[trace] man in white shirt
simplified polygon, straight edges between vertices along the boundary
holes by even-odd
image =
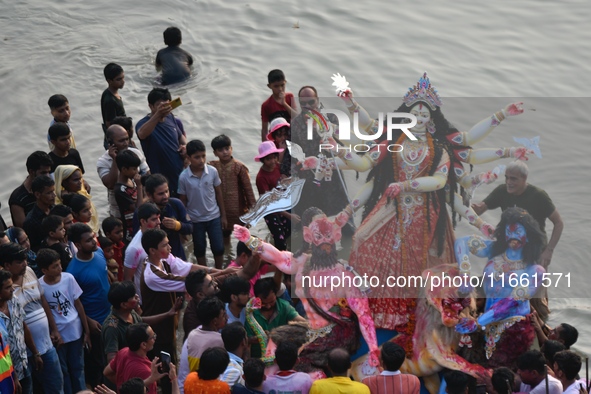
[[[138,208],[138,219],[140,223],[140,229],[135,235],[126,250],[124,261],[124,279],[133,281],[136,287],[136,291],[141,301],[140,278],[143,271],[144,264],[147,254],[143,248],[141,242],[143,233],[149,229],[160,228],[160,211],[156,205],[152,203],[145,203]]]
[[[561,394],[563,391],[562,383],[557,379],[547,373],[547,368],[543,354],[537,350],[532,350],[524,353],[518,358],[517,363],[518,368],[517,372],[521,378],[522,382],[520,392],[536,394]]]
[[[586,382],[582,379],[576,380],[581,369],[582,363],[581,357],[577,354],[568,350],[558,352],[554,356],[554,369],[556,377],[561,383],[564,389],[563,393],[572,394],[579,394],[579,389],[582,385],[586,390]]]
[[[110,215],[115,217],[120,218],[120,214],[118,206],[116,202],[113,189],[118,179],[119,171],[115,159],[118,153],[128,149],[136,154],[140,160],[139,173],[142,175],[150,173],[150,169],[142,152],[136,148],[129,147],[129,136],[126,130],[121,125],[112,125],[107,129],[106,136],[110,148],[97,160],[97,170],[99,177],[108,191],[109,211]]]
[[[148,316],[158,315],[171,309],[182,305],[182,297],[178,296],[185,292],[185,278],[191,271],[202,270],[207,268],[186,262],[173,256],[166,233],[162,230],[154,228],[145,230],[142,235],[141,244],[147,256],[140,280],[140,287],[142,299],[143,315]],[[158,356],[162,350],[170,354],[172,363],[177,364],[176,339],[177,320],[175,316],[171,316],[151,325],[159,340],[149,354],[150,357]],[[170,393],[171,387],[169,379],[165,377],[161,381],[162,390],[164,394]]]

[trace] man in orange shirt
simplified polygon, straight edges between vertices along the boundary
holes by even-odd
[[[420,381],[416,376],[409,374],[402,374],[399,370],[405,359],[405,350],[398,344],[391,342],[387,342],[382,345],[381,354],[381,363],[384,370],[380,375],[373,376],[363,379],[363,383],[367,385],[370,389],[371,394],[419,394],[420,390]]]

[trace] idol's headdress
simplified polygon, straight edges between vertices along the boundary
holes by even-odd
[[[403,98],[403,101],[407,107],[411,107],[415,104],[419,102],[423,102],[427,104],[433,111],[439,107],[443,105],[436,89],[431,85],[428,77],[426,71],[421,79],[420,77],[418,82],[415,86],[411,87],[407,93]]]

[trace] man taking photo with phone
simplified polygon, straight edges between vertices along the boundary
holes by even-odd
[[[136,123],[136,132],[151,170],[155,173],[161,173],[168,179],[171,195],[177,198],[178,178],[184,167],[184,158],[186,154],[186,135],[182,121],[172,114],[171,96],[169,90],[162,88],[155,88],[148,94],[148,102],[151,112]]]
[[[148,352],[153,349],[157,336],[149,325],[145,323],[137,323],[129,326],[126,335],[129,347],[121,349],[105,368],[103,374],[111,381],[116,384],[118,390],[123,383],[134,377],[140,377],[144,382],[148,394],[157,394],[157,383],[163,376],[169,376],[172,383],[172,394],[179,394],[179,388],[177,380],[175,364],[168,363],[169,372],[164,372],[163,364],[158,356],[150,362],[147,356]]]

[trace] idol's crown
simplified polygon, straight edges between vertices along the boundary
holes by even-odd
[[[442,103],[436,89],[431,85],[428,77],[426,71],[416,85],[410,88],[406,95],[403,97],[403,101],[407,107],[412,107],[415,103],[419,102],[423,102],[427,104],[433,110],[435,110],[442,105]]]

